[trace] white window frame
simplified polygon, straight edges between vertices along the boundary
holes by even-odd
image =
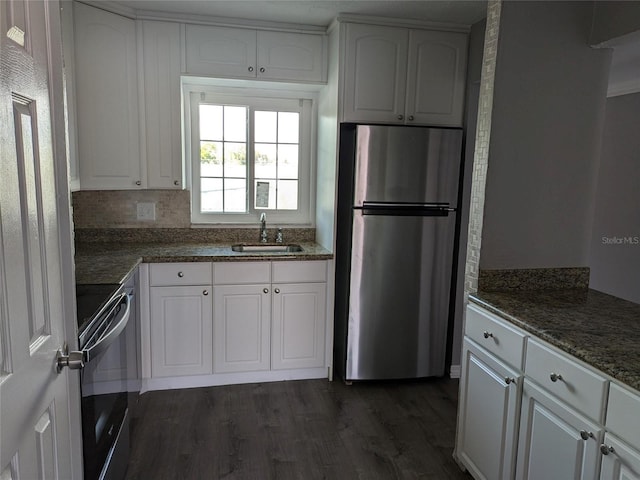
[[[214,224],[231,226],[238,225],[256,224],[262,212],[266,212],[268,225],[298,226],[311,227],[315,224],[316,167],[317,93],[313,91],[291,88],[269,88],[249,86],[235,87],[203,84],[197,81],[191,83],[183,81],[183,138],[187,183],[187,187],[191,192],[191,222],[195,225],[209,225]],[[254,201],[250,195],[247,213],[228,213],[218,212],[204,213],[200,211],[200,150],[199,127],[199,103],[248,105],[258,108],[273,109],[277,100],[282,100],[283,111],[293,102],[299,102],[301,114],[299,170],[298,181],[298,210],[254,209]],[[249,192],[253,191],[252,183],[254,179],[248,176],[247,181]]]

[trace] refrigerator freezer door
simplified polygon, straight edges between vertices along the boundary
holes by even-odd
[[[443,376],[445,367],[445,354],[455,228],[455,215],[428,217],[363,215],[361,211],[354,210],[347,340],[347,352],[345,380],[362,380]]]
[[[458,129],[445,129],[439,128],[370,126],[358,125],[356,136],[356,162],[354,200],[354,205],[362,205],[364,201],[428,203],[445,203],[455,208],[457,201],[462,140],[462,131]]]

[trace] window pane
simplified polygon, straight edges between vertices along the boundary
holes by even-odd
[[[255,144],[255,177],[276,179],[276,144]]]
[[[224,147],[224,177],[231,177],[246,178],[247,173],[246,150],[246,145],[243,143],[233,143],[225,142]]]
[[[213,176],[222,177],[222,150],[223,152],[222,142],[212,142],[202,141],[200,144],[200,153],[201,163],[200,172],[201,176]]]
[[[299,114],[295,112],[278,112],[278,143],[299,143]]]
[[[256,179],[255,185],[256,197],[254,205],[254,208],[259,209],[276,209],[276,181],[268,179]]]
[[[246,141],[247,119],[247,108],[242,106],[224,106],[224,140],[229,141],[237,141],[242,142]]]
[[[256,111],[254,117],[254,130],[255,128],[254,139],[257,142],[270,142],[275,143],[277,140],[276,136],[277,122],[277,112],[260,111]]]
[[[277,208],[280,210],[293,210],[297,209],[298,199],[298,180],[278,180],[277,199]]]
[[[201,212],[221,212],[223,208],[223,192],[222,179],[216,178],[212,179],[210,178],[201,178]]]
[[[278,145],[278,179],[298,179],[298,145]]]
[[[219,105],[200,105],[200,140],[223,140],[222,128],[223,108]]]
[[[246,186],[246,179],[225,179],[224,199],[225,203],[224,208],[224,212],[246,212],[246,201],[247,197]]]

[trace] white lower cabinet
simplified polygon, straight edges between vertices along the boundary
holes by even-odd
[[[602,458],[602,462],[600,480],[640,480],[640,450],[634,449],[612,434],[608,433],[605,436],[603,445],[601,446]],[[635,412],[636,417],[640,412]]]
[[[569,479],[594,480],[598,478],[600,459],[599,449],[603,431],[596,423],[579,414],[567,405],[533,384],[526,377],[524,383],[517,457],[517,471],[516,478],[526,480]]]
[[[515,456],[522,375],[497,358],[484,351],[466,337],[463,344],[463,373],[461,379],[459,410],[459,425],[457,443],[457,456],[475,478],[490,480],[504,480],[513,478],[515,467]]]
[[[560,480],[640,480],[640,393],[607,377],[601,372],[476,305],[471,304],[467,307],[463,352],[456,448],[455,456],[475,479]],[[505,378],[514,379],[519,388],[511,390],[503,384]],[[521,370],[524,376],[515,376]],[[524,351],[524,363],[520,362]]]
[[[270,324],[271,294],[268,286],[260,285],[220,285],[214,287],[214,373],[225,373],[270,369]]]
[[[169,287],[150,287],[151,343],[151,377],[160,377],[207,374],[212,372],[212,305],[211,286],[173,286]]]
[[[309,368],[324,366],[324,356],[326,312],[326,283],[305,283],[303,284],[273,284],[272,326],[272,369]]]
[[[327,378],[326,336],[327,328],[327,261],[237,262],[167,263],[152,264],[140,270],[146,273],[148,315],[142,317],[142,329],[149,339],[142,341],[143,377],[149,380],[143,385],[146,390],[307,378]]]

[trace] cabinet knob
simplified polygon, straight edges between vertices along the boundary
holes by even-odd
[[[249,72],[253,72],[254,71],[254,67],[253,66],[249,66],[248,69]]]
[[[180,181],[179,180],[175,180],[174,183],[175,186],[179,186],[180,185]]]
[[[181,271],[179,272],[178,272],[177,276],[181,278],[185,276],[184,275],[182,271]]]
[[[267,294],[269,292],[268,288],[264,288],[263,291],[263,293]]]
[[[516,383],[516,379],[512,377],[505,377],[504,380],[507,385],[514,384]]]
[[[281,293],[280,292],[280,289],[279,288],[275,288],[274,292],[277,294]]]
[[[600,449],[600,450],[603,455],[607,455],[610,453],[614,453],[615,451],[614,447],[605,444],[601,444]]]
[[[563,378],[561,374],[559,374],[552,372],[550,375],[550,380],[555,383],[556,382],[559,380],[563,380]]]
[[[594,435],[592,432],[588,432],[585,430],[581,430],[580,432],[580,436],[582,440],[587,440],[594,437]]]
[[[209,294],[208,290],[204,290],[203,293],[204,296],[208,296]]]
[[[483,335],[485,339],[492,338],[493,338],[493,333],[486,331],[485,332],[484,330]]]
[[[134,183],[138,186],[142,185],[141,184],[141,181],[139,180],[138,180]]]
[[[259,70],[260,73],[264,73],[265,72],[265,68],[263,67],[262,66]]]
[[[404,116],[403,118],[403,115],[398,115],[397,118],[399,120],[403,120]]]
[[[413,121],[414,120],[414,116],[410,115],[408,118],[409,121]]]

